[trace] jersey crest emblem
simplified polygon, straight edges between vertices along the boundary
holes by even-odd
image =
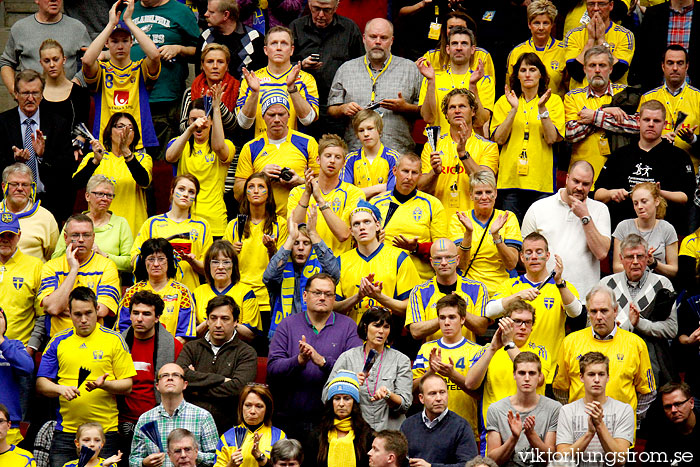
[[[559,62],[557,61],[551,61],[550,64],[551,69],[554,70],[558,70],[559,66]]]
[[[332,204],[332,210],[337,213],[340,209],[341,207],[341,203],[340,199],[336,197],[333,201]]]
[[[23,280],[25,280],[21,277],[13,277],[13,284],[16,290],[20,290],[23,284]]]
[[[196,229],[192,229],[190,232],[190,238],[192,242],[193,242],[197,241],[198,237],[198,232]]]
[[[129,91],[125,90],[115,90],[114,93],[114,105],[117,106],[123,106],[128,105],[129,101]]]
[[[554,304],[554,298],[550,297],[545,297],[544,300],[544,304],[545,306],[548,310],[552,308]]]
[[[422,216],[423,213],[421,208],[420,207],[416,207],[413,211],[412,215],[413,215],[414,220],[417,222],[421,220]]]
[[[94,352],[93,350],[93,359],[96,360],[100,360],[102,359],[104,355],[103,351],[99,350],[95,350]]]

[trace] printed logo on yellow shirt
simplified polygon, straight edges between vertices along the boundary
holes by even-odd
[[[553,306],[555,301],[554,298],[550,297],[545,297],[544,300],[544,304],[547,309],[551,309]]]
[[[99,350],[95,350],[94,352],[93,350],[93,359],[96,360],[100,360],[102,359],[104,355],[103,351]]]
[[[550,63],[551,69],[554,70],[558,70],[559,68],[559,62],[555,60],[552,60]]]
[[[413,211],[413,217],[416,222],[418,222],[421,220],[422,216],[423,213],[421,208],[420,207],[416,207]]]
[[[117,106],[123,106],[128,105],[129,101],[129,91],[127,90],[115,90],[114,93],[114,105]]]
[[[22,287],[24,280],[22,277],[13,277],[13,284],[16,290],[18,290]]]

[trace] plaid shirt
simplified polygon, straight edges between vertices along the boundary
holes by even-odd
[[[689,48],[689,44],[692,21],[694,1],[691,4],[679,11],[669,8],[669,23],[667,41],[667,45],[676,44],[683,46],[687,51]]]
[[[218,433],[213,418],[208,411],[183,400],[171,417],[163,407],[162,404],[142,414],[136,425],[132,442],[132,448],[129,460],[130,467],[141,467],[143,459],[149,455],[158,452],[157,446],[145,436],[141,429],[144,424],[153,421],[157,422],[162,444],[167,450],[167,437],[172,430],[178,428],[184,428],[193,433],[199,446],[199,451],[197,457],[197,465],[213,466],[216,459],[216,447],[218,440]],[[163,467],[174,467],[167,455]]]
[[[622,122],[617,122],[613,115],[602,110],[596,109],[594,115],[594,121],[589,124],[582,123],[578,120],[566,121],[565,134],[567,141],[572,142],[577,142],[585,138],[595,132],[598,128],[618,133],[639,134],[639,119],[637,114],[623,117]],[[588,97],[595,97],[595,93],[588,85],[585,89]],[[604,94],[613,95],[612,83],[609,83],[607,88]]]

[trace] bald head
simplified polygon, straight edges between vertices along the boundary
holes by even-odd
[[[364,34],[366,35],[371,31],[377,31],[388,32],[390,36],[393,36],[394,30],[393,24],[385,18],[374,18],[367,22],[365,26]]]
[[[392,23],[382,18],[375,18],[366,23],[363,40],[367,55],[374,68],[383,67],[391,52],[391,47],[393,43],[393,27]]]
[[[456,244],[450,240],[446,238],[437,238],[433,243],[430,251],[431,257],[435,257],[437,255],[443,256],[444,254],[455,255],[458,253]]]
[[[446,238],[439,238],[433,241],[431,248],[431,263],[439,282],[446,285],[454,283],[457,279],[458,253],[457,247],[453,242]]]

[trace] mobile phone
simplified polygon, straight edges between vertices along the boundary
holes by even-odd
[[[368,110],[374,110],[380,107],[381,103],[381,101],[368,105],[366,108]]]
[[[317,62],[320,61],[320,54],[316,53],[311,53],[313,54],[310,54],[311,59],[312,59]]]
[[[120,14],[125,10],[127,5],[126,2],[127,1],[119,0],[119,4],[116,9],[116,13],[119,15]]]

